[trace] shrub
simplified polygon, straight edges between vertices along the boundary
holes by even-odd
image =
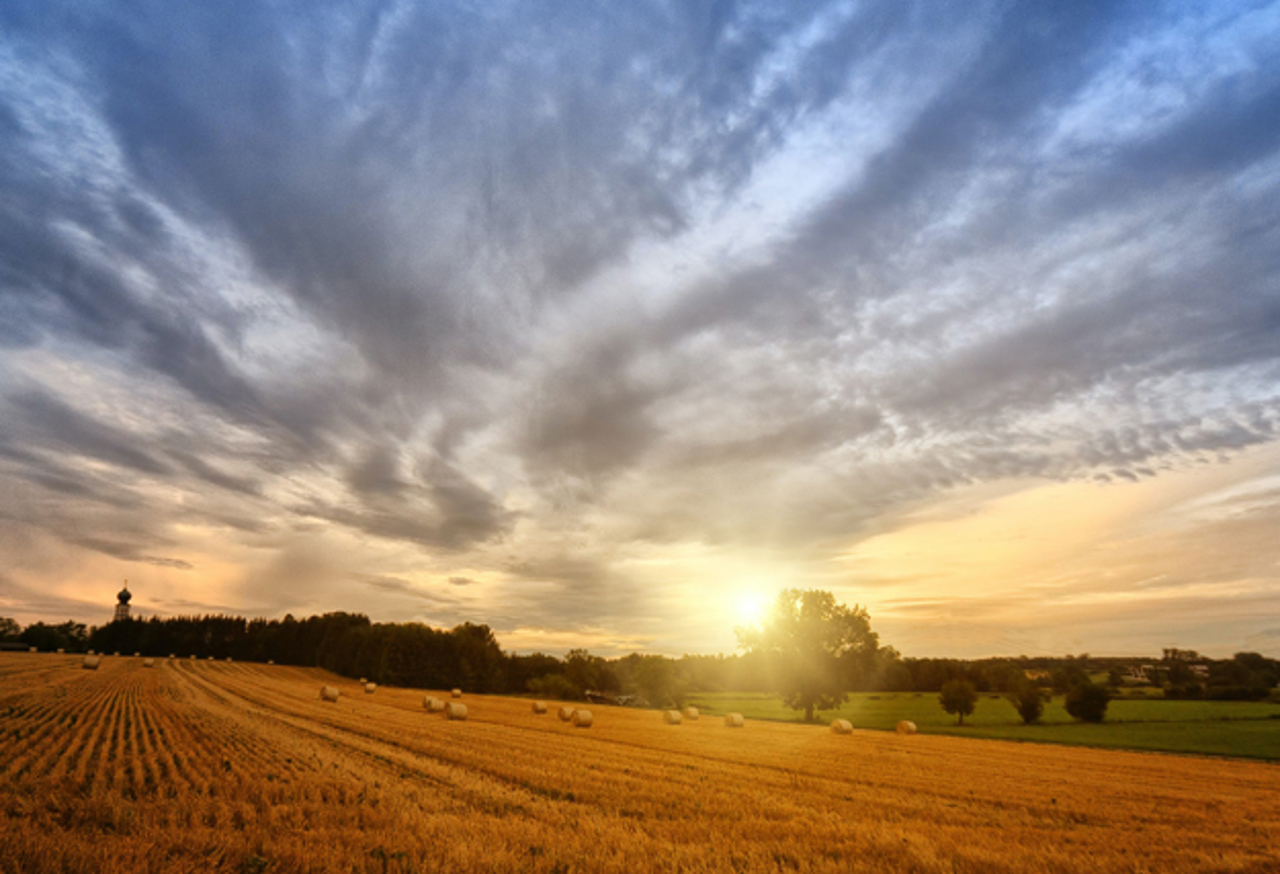
[[[582,693],[565,674],[548,674],[529,680],[527,684],[528,691],[540,697],[550,698],[560,700],[578,700],[582,698]]]
[[[1067,692],[1065,699],[1065,709],[1075,719],[1088,722],[1098,723],[1103,722],[1110,697],[1107,687],[1088,682],[1076,685]]]
[[[1041,691],[1037,684],[1030,680],[1023,680],[1012,685],[1007,694],[1008,699],[1026,724],[1031,724],[1039,721],[1043,713],[1044,701]]]

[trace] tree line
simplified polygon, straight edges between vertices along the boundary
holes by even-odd
[[[1230,659],[1212,660],[1188,650],[1167,650],[1159,660],[1079,656],[970,659],[904,658],[892,647],[881,645],[864,608],[839,605],[828,591],[783,590],[759,624],[738,630],[741,653],[732,655],[687,655],[679,659],[636,653],[609,660],[577,648],[560,657],[544,654],[519,655],[502,651],[489,626],[465,623],[448,630],[417,623],[374,623],[364,614],[337,612],[303,618],[255,619],[222,615],[117,620],[95,628],[73,621],[55,625],[38,622],[24,628],[12,619],[0,617],[0,645],[99,652],[242,660],[324,668],[344,676],[366,678],[381,684],[425,688],[460,688],[479,693],[532,694],[569,700],[590,697],[655,706],[679,706],[693,692],[756,692],[777,694],[811,719],[815,711],[837,707],[850,691],[939,692],[943,705],[963,719],[966,698],[981,693],[1005,694],[1027,721],[1037,720],[1049,693],[1066,695],[1068,704],[1082,697],[1090,714],[1120,686],[1137,682],[1160,687],[1166,697],[1261,699],[1271,694],[1280,678],[1280,662],[1255,653],[1238,653]]]

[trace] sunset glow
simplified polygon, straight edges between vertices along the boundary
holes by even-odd
[[[941,4],[924,11],[898,3],[505,5],[343,3],[323,13],[248,3],[214,25],[200,4],[164,4],[146,12],[111,1],[45,15],[11,3],[0,20],[0,616],[103,624],[126,577],[136,615],[366,613],[377,622],[484,623],[513,651],[726,653],[781,588],[820,588],[867,609],[883,642],[911,655],[1150,653],[1167,646],[1280,655],[1280,13],[1276,4]]]

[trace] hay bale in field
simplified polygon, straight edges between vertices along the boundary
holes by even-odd
[[[134,655],[132,656],[136,658],[141,656],[141,655],[140,651],[135,651]]]
[[[364,685],[369,682],[366,677],[361,677],[358,681],[360,685]]]
[[[95,650],[91,649],[87,650],[87,655],[96,655]]]
[[[448,720],[465,720],[467,717],[467,709],[466,705],[461,703],[449,701],[445,709],[445,715]]]
[[[913,721],[905,720],[901,720],[896,725],[895,729],[898,734],[909,735],[917,733],[917,726]]]
[[[170,653],[168,657],[171,661],[172,660],[176,659],[176,654],[172,653]]]
[[[591,726],[593,721],[593,716],[591,711],[578,709],[573,712],[571,722],[574,727],[583,728],[587,728]]]
[[[850,734],[852,731],[852,725],[849,720],[841,719],[834,719],[830,725],[830,729],[833,733],[840,734]]]
[[[698,708],[693,706],[686,706],[683,711],[683,715],[686,720],[692,721],[696,721],[699,716]]]
[[[744,727],[744,718],[741,713],[734,712],[726,714],[724,721],[727,727],[739,728]]]
[[[429,695],[424,697],[423,702],[423,706],[428,712],[435,713],[444,712],[447,703],[442,699]]]
[[[56,653],[59,654],[64,654],[65,652],[65,648],[57,648]]]
[[[340,693],[339,689],[335,687],[327,685],[323,685],[320,689],[320,699],[324,701],[335,702],[338,700]]]
[[[118,651],[114,651],[113,655],[118,657],[120,654],[120,652]]]
[[[366,694],[373,694],[377,689],[377,684],[372,682],[367,682],[364,686],[364,690]]]
[[[451,691],[451,697],[457,699],[462,698],[462,690],[458,688],[453,688]]]
[[[233,661],[232,657],[229,656],[225,658],[225,661],[228,662],[228,663]]]
[[[28,649],[29,654],[30,653],[34,653],[38,652],[38,648],[34,646],[30,646]]]
[[[83,660],[82,664],[83,668],[91,670],[98,670],[100,663],[100,656],[96,655],[87,655]]]
[[[154,666],[154,658],[144,658],[143,661],[143,667],[150,668]]]
[[[548,712],[548,705],[542,701],[534,701],[532,704],[532,712],[535,714],[544,714]]]
[[[664,711],[663,718],[665,723],[671,725],[679,725],[682,721],[682,713],[678,710],[669,710]]]
[[[267,662],[268,665],[274,665],[274,661],[273,659],[269,659]]]
[[[189,660],[196,660],[197,658],[197,656],[193,654],[189,656]]]
[[[558,711],[558,716],[561,721],[571,721],[574,710],[575,709],[567,706],[561,706]]]

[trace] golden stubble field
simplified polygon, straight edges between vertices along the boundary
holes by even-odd
[[[380,688],[370,696],[353,683],[316,670],[231,663],[104,658],[99,671],[82,670],[78,656],[0,653],[0,872],[286,871],[738,871],[1091,872],[1280,871],[1280,768],[1268,764],[875,732],[836,736],[819,727],[758,723],[732,730],[713,717],[668,727],[655,712],[593,707],[595,726],[577,730],[549,714],[537,717],[525,699],[467,696],[468,720],[454,723],[422,710],[423,691]],[[336,705],[317,698],[324,681],[342,688]]]

